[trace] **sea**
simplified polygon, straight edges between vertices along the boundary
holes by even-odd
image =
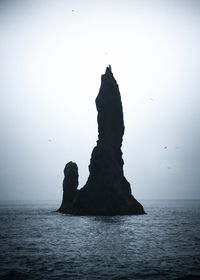
[[[109,280],[159,280],[166,279],[193,280],[200,279],[200,200],[143,200],[142,203],[148,215],[128,216],[74,216],[61,214],[55,211],[59,207],[60,201],[16,201],[0,203],[0,279],[23,280],[47,280],[62,280],[66,279],[73,280],[98,280],[102,279]]]

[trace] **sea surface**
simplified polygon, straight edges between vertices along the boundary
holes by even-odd
[[[84,280],[103,279],[107,280],[148,279],[158,280],[165,279],[180,279],[189,280],[200,279],[200,200],[175,200],[171,201],[163,200],[146,200],[141,201],[148,215],[133,216],[93,217],[74,216],[66,215],[55,212],[59,205],[59,201],[45,201],[35,202],[31,201],[11,202],[1,202],[0,207],[0,279],[38,280],[53,279],[58,280],[67,279],[74,280],[79,279]]]

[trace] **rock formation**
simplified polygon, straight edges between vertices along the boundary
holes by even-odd
[[[63,198],[62,203],[59,209],[57,210],[60,212],[64,212],[69,213],[67,212],[71,211],[72,205],[76,196],[78,192],[77,190],[78,184],[78,168],[76,164],[71,161],[72,162],[67,163],[64,169],[63,191]]]
[[[121,148],[124,131],[124,124],[121,98],[118,86],[109,65],[101,79],[101,86],[96,101],[96,105],[98,113],[97,122],[98,120],[98,139],[96,147],[93,150],[89,167],[89,177],[84,187],[77,191],[78,173],[78,168],[72,167],[72,163],[70,163],[69,170],[74,169],[74,173],[70,171],[68,174],[65,174],[66,182],[66,187],[63,186],[64,191],[62,204],[59,211],[76,215],[122,215],[145,214],[143,207],[132,195],[130,185],[124,176],[122,153]],[[68,178],[68,176],[72,176],[72,178]]]

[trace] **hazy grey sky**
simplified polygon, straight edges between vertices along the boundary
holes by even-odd
[[[125,163],[125,174],[132,187],[133,193],[137,199],[156,198],[200,198],[200,116],[200,60],[199,56],[200,44],[200,1],[141,0],[141,1],[128,0],[48,1],[0,1],[0,129],[1,133],[0,150],[1,155],[0,170],[0,199],[61,199],[62,191],[63,170],[65,163],[73,159],[79,166],[80,184],[81,188],[88,178],[88,166],[92,150],[97,141],[97,129],[95,100],[100,84],[100,77],[104,72],[107,65],[111,64],[114,75],[118,82],[121,93],[126,127],[122,149]]]

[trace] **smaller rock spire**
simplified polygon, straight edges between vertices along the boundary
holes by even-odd
[[[78,168],[77,164],[71,161],[67,163],[64,169],[63,191],[63,198],[62,203],[58,211],[63,212],[67,212],[68,214],[71,210],[72,205],[77,194],[78,180]]]

